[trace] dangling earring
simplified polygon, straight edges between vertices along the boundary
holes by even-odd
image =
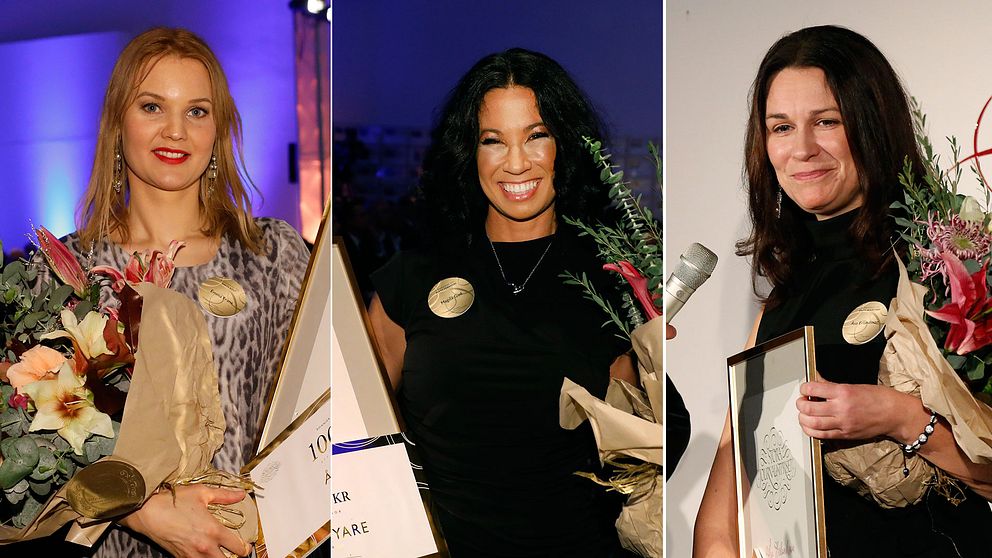
[[[217,170],[216,155],[212,155],[206,174],[207,180],[207,196],[208,198],[213,196],[214,188],[217,176]]]
[[[783,195],[781,186],[779,188],[777,193],[776,204],[776,218],[779,219],[781,218],[782,205],[782,201]]]
[[[115,147],[114,158],[114,167],[112,183],[112,187],[116,194],[120,194],[122,190],[123,178],[123,169],[122,158],[118,148]]]

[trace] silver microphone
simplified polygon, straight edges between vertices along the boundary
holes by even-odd
[[[680,257],[680,263],[666,281],[664,289],[664,312],[666,323],[670,323],[692,294],[710,277],[716,266],[718,259],[717,255],[704,246],[698,243],[692,243]]]

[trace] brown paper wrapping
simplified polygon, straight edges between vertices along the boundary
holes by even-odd
[[[632,343],[638,356],[638,371],[643,391],[618,379],[611,379],[605,399],[601,401],[567,378],[563,382],[560,399],[560,423],[563,428],[573,429],[589,419],[598,446],[601,463],[619,456],[632,457],[657,466],[657,474],[641,476],[642,480],[629,495],[616,524],[620,542],[627,549],[649,558],[660,558],[663,554],[662,509],[663,480],[661,475],[663,415],[661,382],[663,319],[654,319],[632,332]]]
[[[139,345],[118,439],[113,454],[103,459],[124,461],[134,466],[144,478],[147,499],[164,483],[171,484],[212,472],[211,459],[222,443],[226,425],[220,403],[217,379],[208,332],[201,312],[194,302],[182,294],[146,283],[133,286],[143,298]],[[0,544],[47,536],[69,521],[74,521],[66,540],[91,547],[111,522],[89,520],[75,512],[65,499],[64,485],[48,502],[34,522],[21,530],[0,527]],[[248,542],[254,542],[257,537],[257,511],[249,497],[243,504],[234,506],[246,517],[239,534]]]
[[[900,274],[896,297],[891,302],[885,325],[887,343],[880,362],[879,383],[921,398],[923,405],[935,412],[949,423],[956,442],[969,459],[977,463],[992,463],[992,409],[977,400],[943,356],[924,321],[924,298],[928,289],[910,281],[904,265],[897,259]],[[903,457],[900,445],[890,440],[881,440],[825,453],[824,459],[828,473],[839,482],[854,488],[864,496],[873,498],[882,508],[903,507],[919,502],[934,482],[935,471],[932,465],[916,455],[906,458],[906,466],[911,470],[908,477],[903,475]]]

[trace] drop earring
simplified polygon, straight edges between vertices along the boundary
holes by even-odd
[[[118,148],[115,148],[114,157],[114,165],[113,176],[111,185],[116,194],[120,194],[122,190],[123,178],[123,168],[122,157]]]
[[[217,170],[216,155],[212,155],[206,174],[207,180],[207,196],[208,198],[213,196],[214,189],[217,176]]]
[[[781,186],[779,188],[777,193],[776,204],[776,218],[779,219],[781,218],[782,205],[782,201],[783,195]]]

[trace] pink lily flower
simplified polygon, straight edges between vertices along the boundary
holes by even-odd
[[[643,308],[646,316],[648,320],[660,317],[661,314],[653,302],[658,299],[658,295],[648,291],[647,280],[634,266],[627,261],[623,260],[613,264],[604,264],[603,269],[619,273],[630,285],[635,296]]]
[[[43,226],[38,226],[34,231],[40,248],[49,265],[63,283],[72,287],[75,294],[81,298],[85,297],[88,284],[86,275],[78,261],[62,242]]]
[[[992,343],[992,324],[989,319],[992,315],[992,300],[989,296],[986,281],[988,261],[974,274],[969,275],[963,263],[949,250],[940,254],[945,264],[951,292],[951,301],[937,311],[926,311],[931,317],[951,324],[945,343],[945,348],[959,355],[967,354]]]
[[[115,292],[120,293],[126,283],[135,284],[145,282],[154,284],[159,287],[168,288],[174,273],[175,265],[173,260],[179,249],[185,246],[184,242],[173,240],[170,244],[168,252],[164,254],[157,250],[146,250],[142,253],[134,252],[123,272],[108,266],[97,266],[92,269],[93,273],[104,275],[112,280],[111,287]]]

